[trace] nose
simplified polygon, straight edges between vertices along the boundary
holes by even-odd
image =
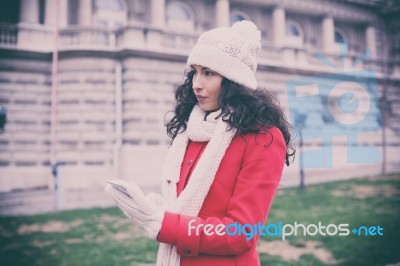
[[[203,87],[201,77],[201,75],[197,74],[198,75],[194,75],[192,80],[192,84],[193,90],[201,90]]]

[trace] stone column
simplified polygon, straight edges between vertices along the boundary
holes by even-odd
[[[68,5],[67,1],[69,0],[46,0],[45,7],[45,24],[50,25],[55,25],[57,13],[56,8],[57,1],[58,1],[58,9],[59,7],[58,15],[59,25],[62,29],[62,27],[66,27],[68,22]]]
[[[68,24],[68,0],[58,0],[59,2],[59,10],[60,8],[59,17],[59,24],[60,28],[63,28],[67,26]]]
[[[31,23],[35,23],[35,24],[39,23],[39,0],[21,0],[20,5],[20,21],[22,22]]]
[[[275,46],[280,47],[284,45],[285,37],[286,24],[285,23],[285,13],[284,9],[280,7],[276,7],[273,12],[272,16],[273,30],[273,41],[275,45]]]
[[[230,24],[230,5],[229,0],[217,0],[216,3],[216,26],[219,27],[228,27]]]
[[[322,22],[322,37],[323,49],[324,51],[329,53],[333,51],[335,49],[334,44],[335,44],[334,35],[334,22],[332,18],[330,17],[325,17]]]
[[[57,3],[58,0],[46,0],[45,3],[45,19],[44,23],[48,25],[55,25],[57,13],[56,7]]]
[[[366,49],[370,51],[371,55],[371,57],[375,58],[377,53],[376,40],[376,31],[375,27],[372,26],[368,26],[365,33],[366,39]]]
[[[151,24],[155,27],[159,28],[163,28],[165,25],[165,16],[166,18],[165,9],[165,0],[151,0]]]
[[[92,0],[80,0],[79,7],[79,24],[82,26],[91,26],[92,24],[92,17],[93,11]]]

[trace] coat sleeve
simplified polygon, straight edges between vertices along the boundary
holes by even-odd
[[[248,237],[252,229],[246,226],[246,234],[232,236],[227,234],[221,236],[216,234],[208,235],[204,233],[204,226],[211,228],[212,224],[214,232],[217,225],[222,224],[226,226],[236,222],[240,225],[249,224],[251,225],[264,224],[278,186],[282,173],[286,150],[286,146],[282,134],[278,128],[272,128],[269,132],[265,132],[256,134],[248,134],[246,138],[247,143],[241,169],[237,178],[233,194],[230,200],[225,217],[195,217],[174,213],[166,212],[162,224],[159,236],[157,241],[177,246],[177,253],[184,256],[195,256],[200,253],[218,255],[238,255],[246,252],[255,246],[259,237],[258,233],[253,238]],[[196,233],[196,229],[200,224],[204,225],[198,229],[199,233]],[[189,224],[192,229],[189,231]]]

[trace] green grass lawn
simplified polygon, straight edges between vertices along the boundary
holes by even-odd
[[[271,209],[267,223],[295,224],[294,222],[305,224],[349,224],[349,230],[361,226],[383,226],[383,236],[357,236],[350,232],[349,236],[308,236],[300,235],[287,237],[287,241],[283,241],[277,236],[262,237],[258,245],[262,265],[384,265],[400,263],[400,230],[395,227],[400,225],[400,174],[369,178],[355,179],[308,186],[304,189],[292,188],[280,189]],[[154,262],[158,244],[148,239],[143,231],[129,222],[118,208],[78,210],[50,214],[19,217],[0,217],[0,265],[11,265],[143,265]]]

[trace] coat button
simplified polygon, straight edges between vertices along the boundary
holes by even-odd
[[[193,162],[193,160],[191,159],[189,160],[188,161],[188,165],[191,165]]]
[[[191,250],[188,249],[184,249],[183,252],[186,256],[187,255],[191,254]]]

